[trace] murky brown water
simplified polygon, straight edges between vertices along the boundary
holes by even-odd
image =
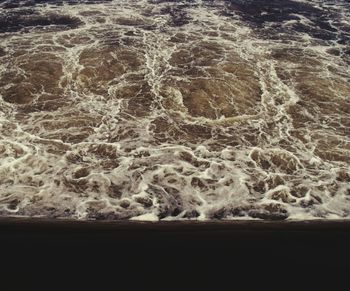
[[[350,218],[350,4],[346,1],[257,1],[117,1],[40,1],[36,3],[21,1],[0,1],[0,215],[5,216],[36,216],[87,219],[140,219],[144,220],[213,219],[279,219]]]

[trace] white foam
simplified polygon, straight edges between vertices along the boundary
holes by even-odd
[[[139,216],[133,217],[129,220],[136,221],[147,221],[154,222],[159,221],[158,215],[157,217],[154,213],[148,213],[146,214],[141,215]]]

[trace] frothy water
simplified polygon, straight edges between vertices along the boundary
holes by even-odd
[[[350,1],[297,0],[207,1],[120,0],[106,1],[38,1],[0,1],[0,215],[87,219],[179,220],[238,219],[346,219],[350,217]]]

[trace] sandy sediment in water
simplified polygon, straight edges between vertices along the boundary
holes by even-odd
[[[0,216],[36,216],[79,219],[133,220],[232,219],[347,219],[350,214],[350,131],[349,24],[350,6],[343,1],[259,1],[259,5],[254,1],[137,1],[67,1],[25,5],[21,2],[0,3]]]

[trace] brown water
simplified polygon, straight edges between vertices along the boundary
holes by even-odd
[[[40,1],[34,2],[0,0],[0,216],[35,216],[82,219],[139,219],[143,220],[216,219],[333,219],[350,217],[350,7],[349,1],[172,1]]]

